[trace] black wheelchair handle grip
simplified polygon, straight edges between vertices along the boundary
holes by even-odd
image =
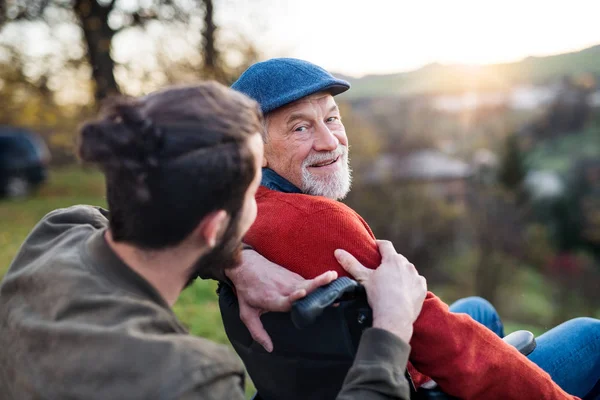
[[[324,286],[322,286],[303,298],[293,303],[291,313],[292,321],[296,328],[301,329],[311,324],[323,313],[324,309],[332,305],[342,298],[345,294],[358,293],[364,290],[363,286],[357,282],[347,277],[341,277]]]

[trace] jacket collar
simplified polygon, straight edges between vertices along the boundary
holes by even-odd
[[[266,187],[269,189],[286,193],[302,193],[302,191],[294,185],[271,169],[269,168],[262,168],[262,176],[261,185]]]

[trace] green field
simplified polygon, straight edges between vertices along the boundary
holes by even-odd
[[[47,213],[52,210],[77,204],[87,204],[105,207],[104,184],[102,175],[94,170],[85,170],[75,167],[52,171],[49,182],[34,195],[27,199],[9,200],[0,200],[0,277],[4,274],[21,243],[35,224]],[[220,343],[228,344],[221,320],[215,291],[216,287],[215,282],[198,280],[192,286],[185,290],[174,308],[178,316],[194,335],[202,336]],[[247,386],[248,397],[255,390],[249,382]]]

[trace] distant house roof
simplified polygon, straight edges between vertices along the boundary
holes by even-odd
[[[498,157],[495,153],[490,150],[485,148],[480,149],[476,150],[473,156],[472,162],[475,167],[479,168],[486,167],[490,167],[494,168],[498,166],[500,162]]]
[[[550,171],[532,171],[527,174],[524,182],[525,186],[534,199],[551,198],[555,198],[564,194],[565,190],[565,185],[557,173]]]
[[[430,149],[418,151],[404,156],[400,156],[392,154],[386,154],[379,157],[365,175],[366,180],[372,182],[376,182],[384,180],[405,181],[436,181],[462,179],[469,178],[472,174],[472,169],[467,163],[449,156],[437,150]]]

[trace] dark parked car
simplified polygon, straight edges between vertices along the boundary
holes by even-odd
[[[0,126],[0,194],[9,197],[20,197],[26,195],[46,180],[48,172],[47,168],[50,157],[48,149],[43,140],[37,135],[31,132],[18,128]]]

